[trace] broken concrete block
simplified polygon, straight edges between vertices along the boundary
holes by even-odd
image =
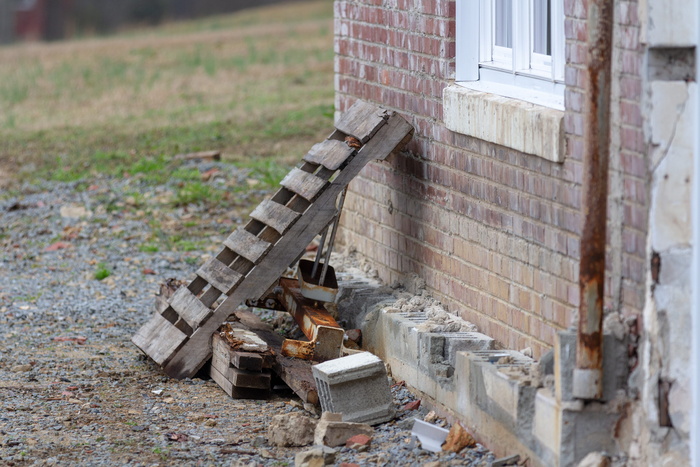
[[[273,445],[285,447],[292,446],[304,446],[312,444],[314,440],[314,432],[318,421],[300,414],[284,414],[274,416],[268,428],[268,442]]]
[[[442,450],[457,453],[463,449],[468,447],[470,448],[476,446],[476,441],[459,422],[458,422],[453,425],[448,434],[444,444],[442,446]]]
[[[312,368],[317,387],[322,410],[330,412],[342,413],[344,421],[370,424],[375,425],[393,419],[395,414],[388,377],[384,363],[376,356],[368,352],[362,352],[315,365]]]
[[[336,450],[325,446],[317,446],[309,450],[297,453],[295,457],[295,467],[318,467],[326,465],[331,465],[335,463],[337,452]]]
[[[374,432],[373,428],[369,424],[348,422],[337,420],[339,414],[324,413],[321,419],[317,424],[314,435],[314,444],[319,445],[332,446],[330,447],[345,445],[348,440],[354,436],[362,434],[371,438]]]

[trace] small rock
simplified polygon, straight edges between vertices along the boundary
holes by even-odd
[[[11,367],[11,371],[15,373],[26,372],[31,370],[32,369],[32,365],[28,364],[24,364],[22,365],[18,365]]]
[[[444,462],[440,461],[431,461],[433,462],[428,462],[423,464],[422,467],[444,467],[446,464]]]
[[[261,449],[260,452],[260,456],[267,459],[275,459],[277,456],[273,454],[273,453],[266,449]]]
[[[297,453],[295,457],[295,467],[312,467],[328,465],[335,463],[337,452],[336,450],[325,446],[317,446],[315,448]]]
[[[609,467],[610,462],[608,457],[599,452],[592,452],[587,455],[579,462],[578,467]]]
[[[428,423],[435,423],[438,417],[435,411],[430,411],[424,416],[423,420]]]
[[[92,213],[83,206],[74,204],[68,204],[60,207],[60,213],[61,217],[66,218],[72,218],[76,219],[84,217],[89,217]]]
[[[266,441],[265,437],[261,436],[257,436],[251,443],[251,446],[254,447],[260,447],[264,445],[265,445]]]
[[[213,427],[217,426],[217,421],[212,419],[208,419],[205,423],[205,425],[209,427]]]
[[[443,450],[457,453],[466,447],[473,447],[477,444],[474,439],[464,428],[458,421],[452,426],[442,447]]]
[[[314,439],[314,433],[317,422],[309,417],[301,414],[284,414],[274,416],[268,428],[268,439],[270,444],[283,447],[294,446],[304,446],[312,444]]]
[[[530,358],[532,358],[533,354],[532,348],[528,347],[521,350],[520,351],[522,354]]]

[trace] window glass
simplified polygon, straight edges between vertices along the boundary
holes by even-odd
[[[512,0],[495,0],[494,29],[494,42],[496,46],[508,48],[512,48],[513,46],[512,32],[513,28],[512,7]]]
[[[551,0],[533,0],[533,52],[545,55],[552,55],[551,46]]]

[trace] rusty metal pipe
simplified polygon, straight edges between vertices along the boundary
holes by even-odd
[[[601,399],[603,385],[602,354],[603,336],[602,330],[604,294],[607,206],[610,127],[611,71],[613,23],[613,0],[588,0],[588,51],[586,72],[588,80],[587,96],[584,106],[584,137],[582,225],[579,279],[580,291],[579,320],[573,386],[573,396],[582,399]]]
[[[326,257],[323,266],[319,282],[319,285],[323,286],[327,272],[331,254],[340,219],[340,217],[343,207],[345,198],[347,191],[347,186],[341,193],[334,222],[333,223],[331,234],[328,245],[327,250]]]
[[[312,277],[315,277],[317,272],[318,267],[322,254],[323,249],[325,244],[326,238],[328,231],[328,227],[326,227],[322,234],[318,248],[313,267],[312,272]]]

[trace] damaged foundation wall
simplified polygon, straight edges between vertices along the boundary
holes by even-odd
[[[587,13],[584,1],[564,0],[566,46],[565,111],[534,109],[559,132],[526,125],[520,134],[558,137],[559,152],[552,158],[526,153],[498,140],[503,121],[521,121],[522,107],[517,100],[470,95],[464,107],[460,98],[460,86],[455,84],[455,3],[448,0],[425,2],[340,0],[335,2],[336,111],[343,111],[359,97],[398,111],[417,129],[406,151],[366,167],[351,185],[345,206],[340,239],[373,262],[380,278],[389,285],[413,272],[425,280],[429,291],[454,313],[473,323],[503,346],[512,349],[532,348],[536,359],[555,344],[557,333],[574,325],[579,302],[578,272],[580,252],[584,103],[587,86]],[[641,107],[641,68],[644,56],[639,39],[639,21],[637,1],[615,1],[615,66],[619,80],[612,108],[615,144],[611,162],[608,271],[606,279],[606,309],[620,312],[631,323],[642,313],[645,298],[646,242],[648,224],[647,169]],[[464,113],[498,101],[504,120],[475,118],[496,141],[488,141],[447,128]]]
[[[648,0],[639,11],[645,22],[642,37],[646,44],[646,79],[644,86],[646,124],[645,137],[648,144],[649,195],[651,203],[649,222],[647,282],[647,299],[643,314],[639,352],[640,361],[630,380],[630,388],[639,398],[619,431],[621,444],[626,445],[633,465],[677,466],[690,464],[689,438],[692,401],[691,390],[691,272],[692,245],[691,198],[693,168],[694,141],[698,126],[695,117],[698,90],[695,72],[696,49],[694,2]]]

